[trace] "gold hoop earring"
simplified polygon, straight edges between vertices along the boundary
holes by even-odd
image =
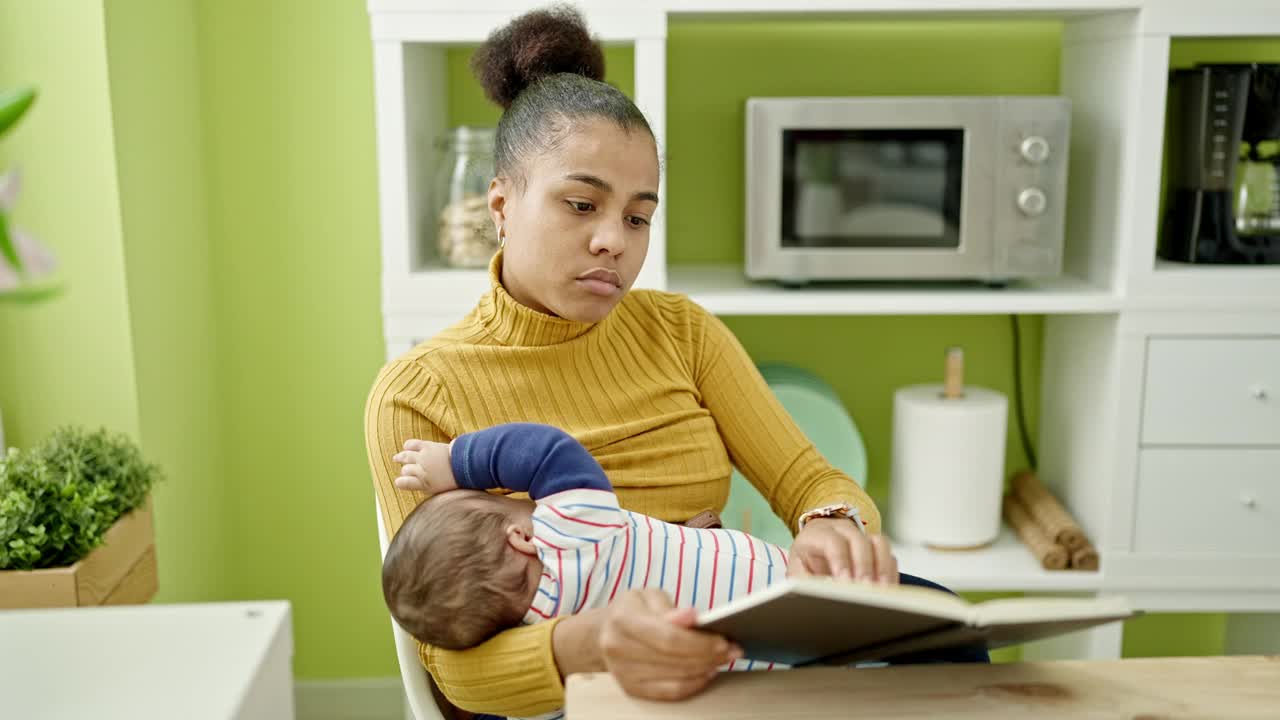
[[[500,223],[498,230],[499,249],[503,249],[505,246],[505,242],[504,223]]]

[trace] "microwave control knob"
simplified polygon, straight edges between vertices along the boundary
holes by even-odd
[[[1038,136],[1031,136],[1022,140],[1019,147],[1019,151],[1022,157],[1031,164],[1040,164],[1046,161],[1050,154],[1050,147],[1048,142],[1044,137]]]
[[[1044,192],[1038,188],[1032,187],[1021,190],[1018,195],[1016,200],[1019,210],[1026,215],[1032,217],[1041,215],[1046,210],[1047,204],[1047,198]]]

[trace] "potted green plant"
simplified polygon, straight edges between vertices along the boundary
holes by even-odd
[[[71,427],[59,429],[39,445],[29,449],[11,448],[0,460],[0,608],[74,606],[147,602],[157,590],[156,555],[149,497],[153,484],[162,478],[159,468],[145,461],[135,443],[126,436],[100,430],[93,433]]]

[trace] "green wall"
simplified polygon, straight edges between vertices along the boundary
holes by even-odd
[[[1191,67],[1198,63],[1222,63],[1255,62],[1276,63],[1280,62],[1280,39],[1272,38],[1246,38],[1234,39],[1212,38],[1178,38],[1171,43],[1170,54],[1170,66],[1176,68]]]
[[[0,398],[14,442],[29,442],[63,421],[103,424],[141,436],[146,452],[163,463],[171,479],[157,494],[163,599],[284,598],[293,602],[298,678],[385,676],[396,672],[387,619],[378,590],[377,550],[361,429],[364,396],[382,359],[371,43],[363,1],[225,0],[69,2],[46,3],[0,0],[0,84],[37,81],[46,93],[16,135],[0,147],[3,163],[23,162],[30,181],[17,219],[59,250],[71,290],[56,302],[18,310],[0,305]],[[1055,91],[1060,27],[1052,23],[754,23],[676,20],[670,26],[667,166],[669,254],[675,264],[742,261],[742,100],[753,94],[1023,93]],[[1011,360],[1007,317],[726,318],[755,358],[807,366],[832,382],[858,421],[868,442],[871,494],[886,498],[891,394],[897,386],[936,379],[942,347],[965,345],[972,382],[1010,392]],[[1126,637],[1126,655],[1221,652],[1222,616],[1168,615],[1142,618]],[[496,117],[468,76],[465,47],[450,53],[452,121],[490,124]],[[1033,433],[1038,409],[1041,317],[1024,322],[1025,380]],[[629,92],[633,55],[627,48],[609,48],[610,79]],[[1011,432],[1008,457],[1011,468],[1025,462]]]
[[[106,33],[129,312],[132,333],[140,433],[147,457],[163,466],[170,480],[155,493],[160,576],[159,602],[227,598],[227,494],[217,422],[219,401],[214,388],[215,348],[203,164],[202,111],[199,94],[199,55],[194,44],[195,4],[189,0],[162,2],[147,0],[112,0],[106,7]]]
[[[384,354],[380,314],[380,272],[371,44],[364,2],[318,3],[305,0],[201,0],[197,18],[208,191],[210,258],[213,281],[219,421],[229,527],[226,549],[231,560],[230,593],[243,598],[286,598],[292,600],[298,678],[387,675],[395,672],[389,620],[381,599],[372,492],[362,435],[364,401]]]

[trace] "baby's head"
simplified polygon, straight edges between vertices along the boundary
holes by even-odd
[[[421,642],[445,649],[465,649],[477,645],[502,630],[519,624],[535,595],[541,568],[532,544],[532,503],[470,490],[456,490],[432,496],[409,515],[387,549],[382,572],[383,595],[394,620]]]

